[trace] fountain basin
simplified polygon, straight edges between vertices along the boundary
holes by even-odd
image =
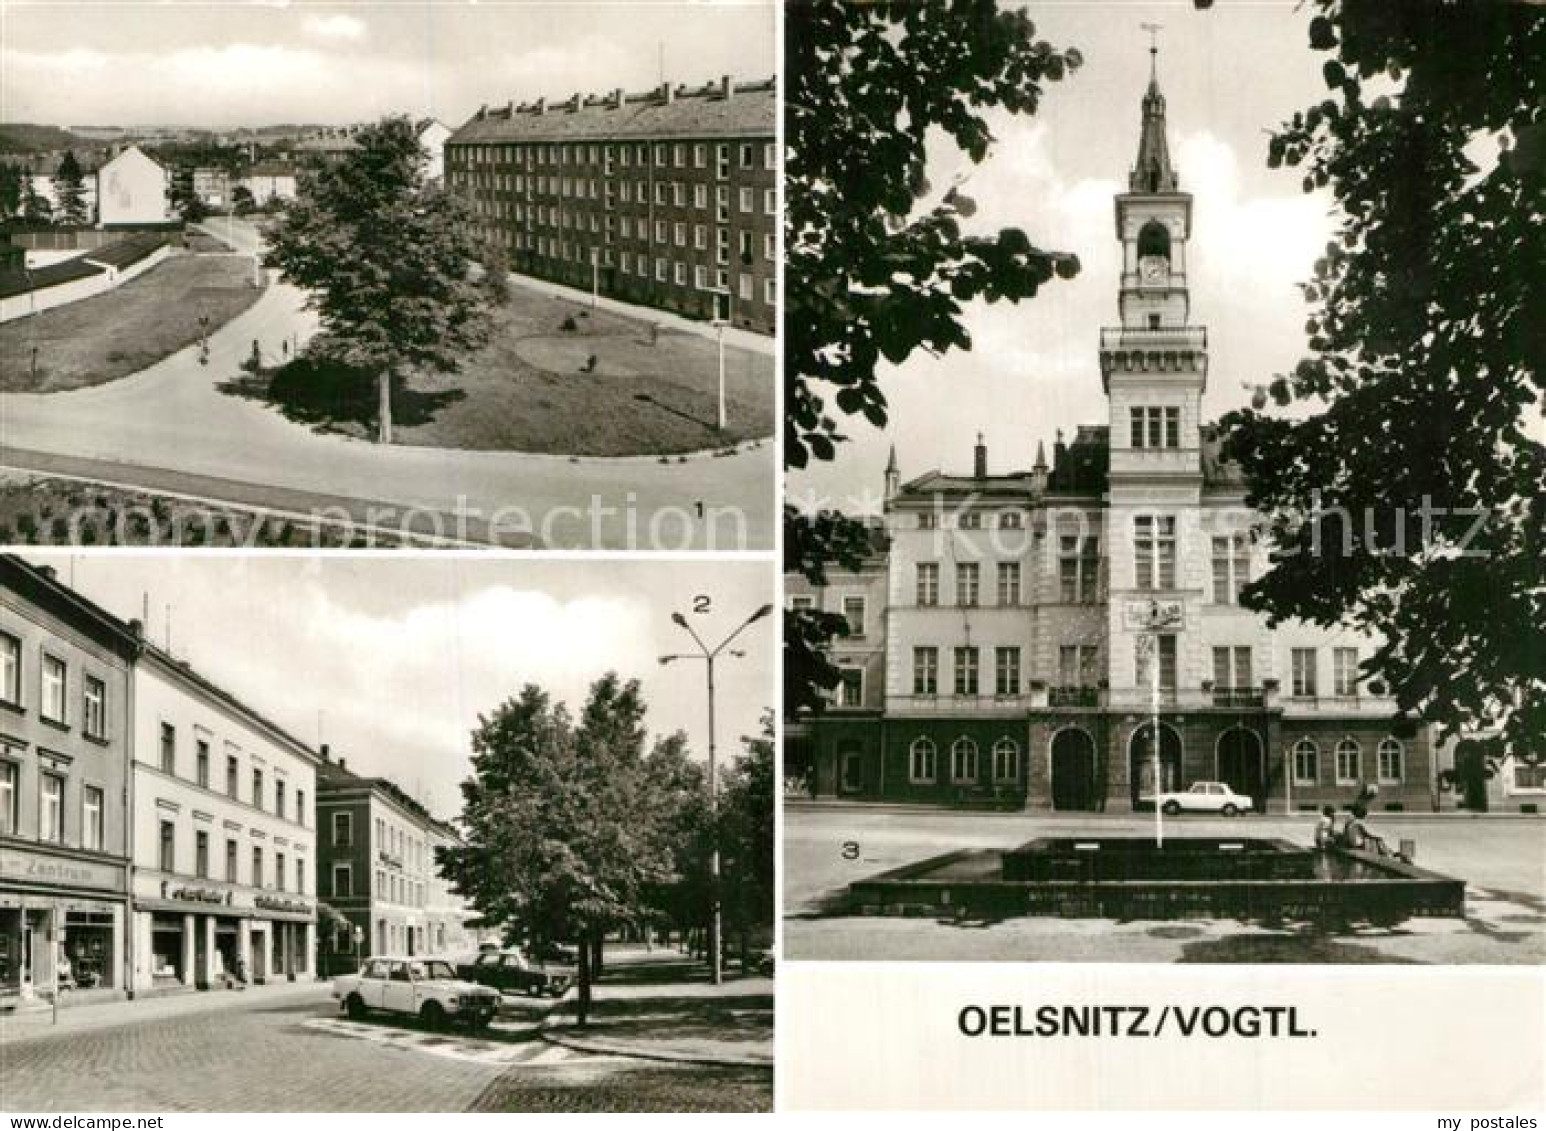
[[[1038,838],[1009,851],[961,850],[907,865],[850,885],[851,902],[861,914],[1000,918],[1023,916],[1137,919],[1218,918],[1273,921],[1290,920],[1391,924],[1412,916],[1464,917],[1464,883],[1378,854],[1340,850],[1320,852],[1271,838],[1171,837],[1161,845],[1142,837]]]

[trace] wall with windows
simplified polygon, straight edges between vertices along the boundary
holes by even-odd
[[[306,747],[286,737],[174,659],[152,649],[141,659],[135,679],[134,805],[132,846],[136,941],[136,985],[145,992],[188,985],[217,985],[227,978],[266,979],[314,975],[316,880],[316,757]]]
[[[0,606],[0,836],[18,837],[70,849],[123,857],[127,847],[124,795],[129,739],[129,660],[72,625],[5,588]]]
[[[549,105],[544,102],[481,111],[445,143],[447,185],[469,201],[477,233],[505,251],[514,270],[703,319],[725,312],[716,292],[727,295],[730,323],[771,334],[775,323],[777,150],[774,141],[774,93],[771,83],[733,84],[728,80],[702,89],[662,88],[644,95],[613,95]]]

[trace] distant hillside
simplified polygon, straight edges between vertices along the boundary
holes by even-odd
[[[59,127],[24,123],[0,123],[0,153],[10,154],[44,152],[74,147],[88,146],[94,144]]]

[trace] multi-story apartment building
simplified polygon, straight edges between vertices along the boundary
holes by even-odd
[[[132,711],[130,675],[139,644],[137,626],[125,625],[58,582],[50,569],[33,567],[9,555],[0,557],[0,998],[9,1004],[61,983],[77,986],[77,1000],[100,993],[122,995],[126,988],[129,878],[127,800]]]
[[[227,979],[296,980],[315,976],[316,752],[161,648],[144,644],[134,675],[133,822],[134,985],[137,992],[223,984]]]
[[[698,89],[666,84],[643,94],[611,94],[483,108],[445,142],[447,185],[470,202],[478,236],[502,249],[517,272],[700,319],[725,318],[733,325],[771,334],[775,329],[777,234],[776,90],[773,80],[737,84],[728,76]]]
[[[345,758],[333,759],[324,748],[324,760],[319,773],[318,813],[321,824],[319,887],[321,897],[348,920],[351,927],[323,940],[330,969],[343,968],[369,954],[432,954],[465,948],[465,914],[439,878],[433,849],[456,834],[431,815],[424,806],[387,778],[361,776],[349,770]]]
[[[1429,808],[1435,795],[1430,733],[1394,733],[1394,702],[1359,670],[1375,645],[1357,634],[1289,624],[1274,629],[1239,603],[1240,589],[1268,564],[1241,478],[1200,418],[1209,365],[1207,329],[1191,320],[1187,252],[1193,209],[1167,154],[1164,96],[1152,80],[1144,98],[1139,155],[1114,209],[1122,255],[1117,325],[1099,331],[1099,361],[1110,418],[1056,443],[1050,467],[1039,448],[1031,470],[992,473],[980,437],[971,474],[928,473],[903,484],[894,459],[886,474],[884,609],[872,608],[880,582],[875,569],[836,575],[821,595],[791,586],[792,601],[815,600],[830,611],[863,608],[863,635],[840,642],[834,658],[852,666],[861,690],[876,683],[873,631],[884,634],[884,693],[843,689],[824,716],[792,725],[787,761],[821,794],[1067,809],[1129,809],[1156,791],[1219,779],[1264,805],[1298,809],[1351,800],[1361,783],[1375,784],[1386,808]]]

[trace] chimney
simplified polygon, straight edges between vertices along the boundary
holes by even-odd
[[[48,565],[38,565],[37,570],[42,576],[51,581],[57,580],[57,573],[55,567]]]
[[[658,90],[658,94],[662,102],[667,105],[673,104],[674,96],[674,92],[673,88],[669,82],[663,82]]]
[[[144,624],[142,620],[135,618],[128,622],[129,632],[136,638],[143,638],[144,632]]]
[[[725,100],[730,100],[734,95],[734,86],[731,75],[722,75],[720,82],[720,91],[721,97]]]
[[[338,767],[342,770],[346,770],[347,766],[346,759],[340,757],[337,762]]]
[[[987,477],[987,450],[980,432],[974,450],[974,478],[983,479]]]
[[[323,761],[330,761],[330,745],[324,742],[320,746],[320,755]]]
[[[614,89],[612,93],[612,106],[615,108],[621,108],[624,104],[625,98],[624,89],[620,87]]]
[[[538,115],[545,115],[546,111],[546,101],[545,96],[537,98],[534,105],[535,111]]]

